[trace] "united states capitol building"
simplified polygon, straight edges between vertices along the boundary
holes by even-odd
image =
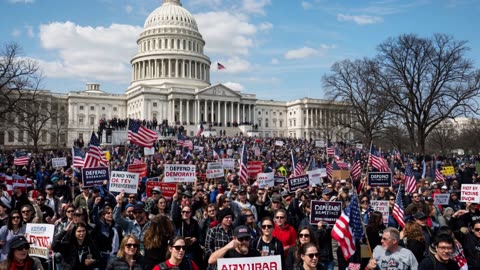
[[[138,50],[131,60],[132,71],[130,84],[124,94],[113,94],[102,91],[101,85],[94,83],[87,84],[84,90],[71,92],[64,94],[44,93],[49,106],[63,113],[58,114],[65,120],[54,120],[55,124],[64,123],[64,128],[56,135],[47,127],[39,143],[46,145],[54,145],[55,140],[62,145],[70,146],[75,139],[82,138],[87,144],[91,131],[97,128],[101,119],[121,119],[130,118],[150,120],[156,119],[159,123],[165,121],[172,125],[183,125],[188,136],[195,135],[200,122],[214,134],[221,130],[230,136],[242,133],[264,137],[287,137],[321,139],[352,139],[350,132],[332,125],[332,119],[339,118],[348,119],[348,106],[342,104],[320,99],[305,98],[288,101],[263,100],[257,99],[255,94],[232,90],[221,83],[211,85],[210,80],[210,70],[217,67],[204,52],[205,42],[199,30],[195,19],[181,4],[181,0],[164,0],[162,5],[152,12],[145,21],[144,28],[137,40]],[[5,130],[0,133],[0,145],[18,145],[29,141],[17,130]],[[121,134],[118,138],[127,138]]]

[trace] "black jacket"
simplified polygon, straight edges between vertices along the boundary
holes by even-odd
[[[473,233],[468,233],[468,234],[464,236],[463,247],[469,270],[480,270],[480,239],[476,237]]]
[[[141,257],[135,258],[135,262],[132,268],[130,268],[130,266],[127,261],[126,261],[122,258],[116,257],[112,258],[109,262],[106,269],[109,270],[139,270],[148,269],[144,267],[144,262],[143,257],[139,256]]]
[[[52,249],[53,251],[61,253],[62,257],[62,270],[88,270],[93,269],[98,267],[100,262],[100,253],[95,244],[91,241],[86,240],[83,245],[71,244],[69,240],[70,240],[70,235],[74,231],[64,231],[57,236],[54,240],[52,244]],[[94,264],[87,266],[84,264],[85,260],[90,253],[93,259],[97,261]]]

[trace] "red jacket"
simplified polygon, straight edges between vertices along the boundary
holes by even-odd
[[[285,224],[283,228],[281,228],[276,224],[275,223],[274,228],[274,229],[272,233],[273,236],[280,240],[284,247],[285,249],[285,257],[288,251],[288,248],[285,248],[286,246],[290,247],[295,245],[297,236],[296,237],[296,232],[294,228],[288,224]]]

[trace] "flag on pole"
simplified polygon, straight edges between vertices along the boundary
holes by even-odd
[[[103,151],[100,146],[99,141],[97,137],[93,131],[92,134],[90,141],[88,150],[85,156],[84,168],[103,167],[107,167],[107,162],[103,153]]]
[[[426,164],[425,160],[422,160],[422,179],[425,178],[426,174]]]
[[[292,172],[293,170],[292,176],[296,176],[303,175],[304,173],[304,169],[302,164],[297,159],[293,152],[293,150],[291,150],[292,168]]]
[[[397,192],[395,201],[392,213],[394,218],[401,227],[403,228],[405,227],[404,212],[403,200],[401,196],[401,186],[400,186]]]
[[[221,70],[226,69],[226,67],[220,63],[218,61],[217,64],[217,70]]]
[[[335,154],[335,149],[330,142],[328,142],[326,150],[327,156],[334,156]]]
[[[29,154],[25,151],[17,151],[15,152],[14,161],[14,165],[19,166],[21,166],[28,165],[30,158],[28,155]]]
[[[203,122],[201,122],[199,126],[199,129],[197,131],[196,136],[199,137],[201,136],[204,130]]]
[[[353,195],[350,203],[345,209],[341,216],[337,220],[331,232],[332,238],[336,240],[339,244],[345,259],[348,261],[351,256],[355,253],[355,239],[362,239],[364,234],[362,225],[360,217],[360,213],[357,196]]]
[[[244,185],[248,185],[248,172],[247,165],[248,161],[245,144],[243,144],[240,162],[239,179],[241,184]]]
[[[446,180],[446,179],[438,168],[436,168],[435,171],[435,181],[440,182],[445,182]]]
[[[416,180],[413,172],[412,165],[408,162],[405,169],[405,191],[408,193],[414,193],[416,190]]]
[[[186,139],[181,132],[178,135],[178,139],[177,144],[183,147],[186,147],[191,150],[193,149],[193,142],[190,140],[186,140]]]
[[[327,177],[329,180],[333,180],[333,167],[331,163],[327,163],[325,166],[327,175]]]
[[[158,134],[155,132],[144,127],[141,123],[141,122],[133,119],[129,119],[128,135],[128,139],[130,142],[139,146],[146,147],[152,147],[154,142],[158,139]]]
[[[370,153],[370,161],[371,165],[375,168],[380,172],[390,172],[390,169],[388,164],[383,157],[380,156],[374,146],[372,144],[372,147]]]
[[[76,147],[72,147],[72,153],[73,165],[71,166],[79,168],[84,167],[84,163],[85,155],[80,148]]]
[[[356,179],[361,176],[362,168],[361,169],[361,164],[360,160],[356,160],[353,164],[350,170],[350,174],[352,178],[352,179]]]

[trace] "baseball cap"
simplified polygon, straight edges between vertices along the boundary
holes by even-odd
[[[427,217],[422,211],[418,211],[416,214],[415,212],[414,219],[418,219],[419,220],[427,218]]]
[[[234,236],[237,238],[247,237],[251,237],[250,231],[248,227],[244,225],[239,225],[241,226],[237,226],[234,230]]]
[[[141,202],[136,202],[134,206],[134,210],[137,211],[144,211],[145,205],[144,203],[140,201]]]
[[[11,240],[10,245],[9,244],[10,249],[15,249],[20,247],[26,244],[30,244],[26,239],[24,236],[20,235],[21,236],[16,236]]]
[[[157,193],[161,194],[162,192],[160,188],[161,187],[155,187],[150,191],[153,193]]]

